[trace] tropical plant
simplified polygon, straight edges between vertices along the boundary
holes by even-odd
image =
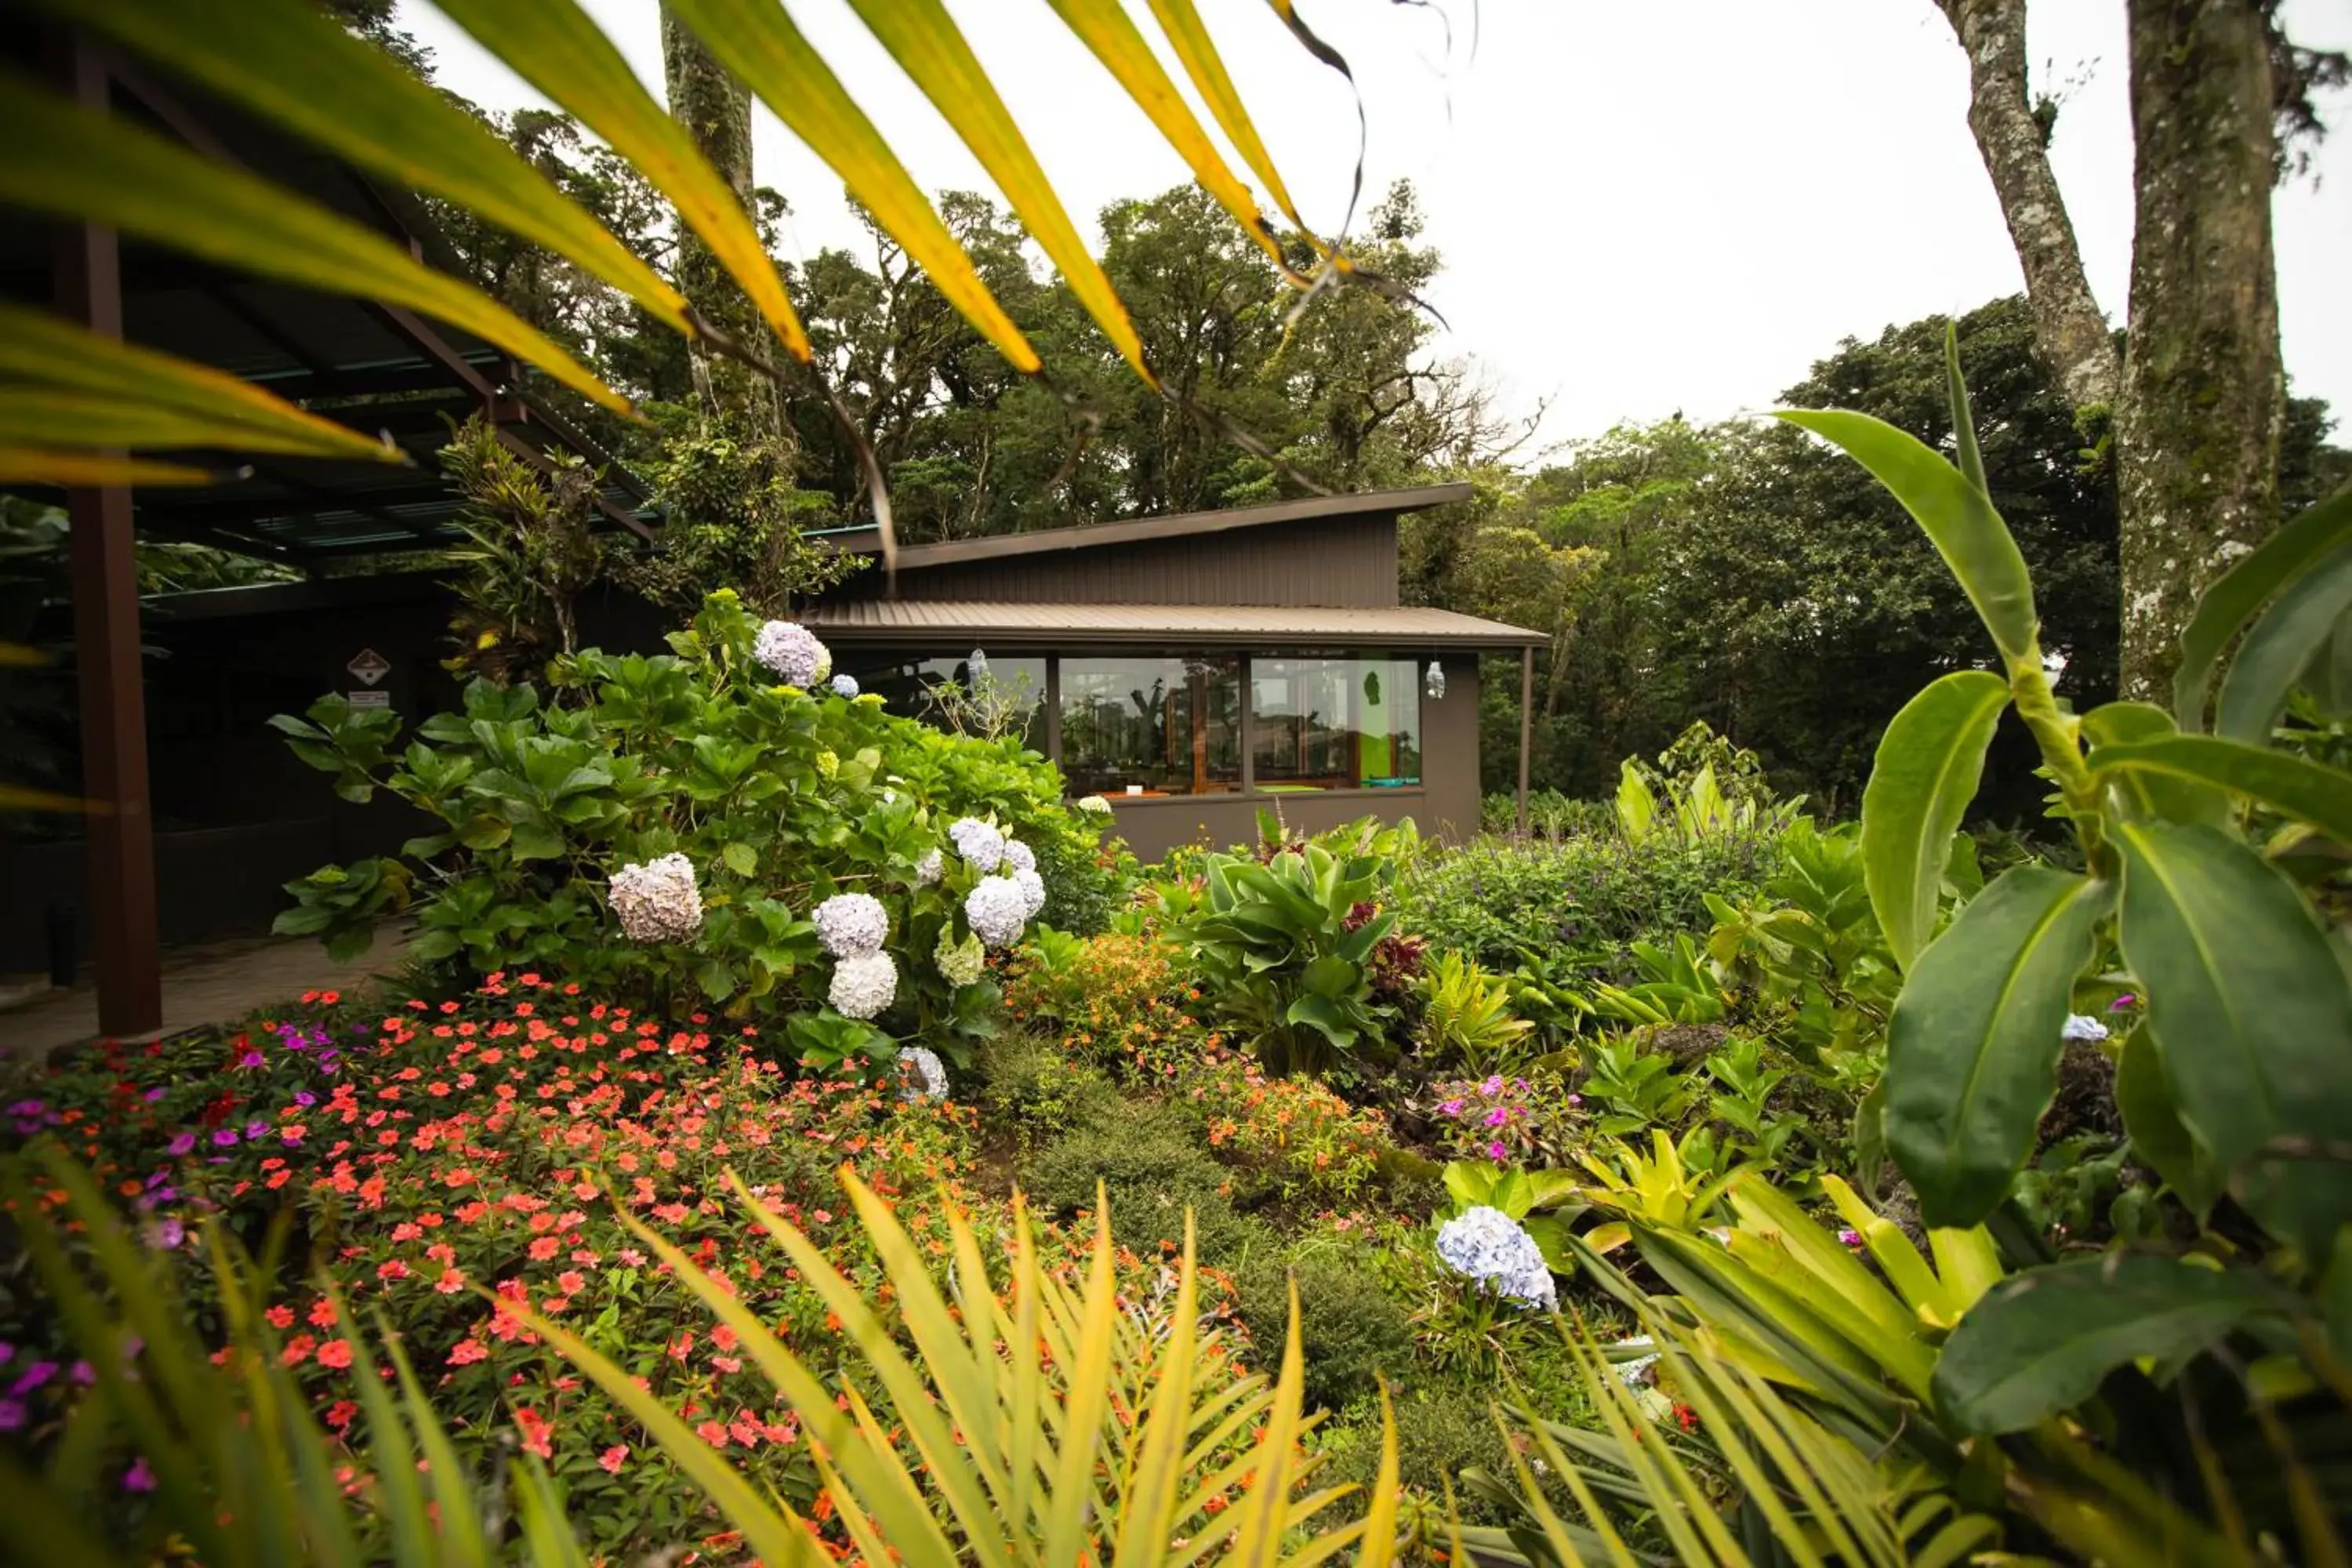
[[[1475,962],[1456,952],[1444,952],[1425,965],[1415,991],[1422,1009],[1416,1034],[1423,1050],[1435,1064],[1459,1065],[1470,1072],[1484,1075],[1509,1065],[1507,1059],[1535,1026],[1513,1014],[1511,984],[1483,970]]]
[[[1879,1051],[1899,978],[1868,897],[1859,828],[1850,824],[1824,833],[1801,817],[1781,837],[1781,867],[1764,885],[1763,897],[1742,906],[1711,893],[1706,903],[1717,922],[1706,943],[1708,956],[1727,984],[1738,991],[1744,1021],[1800,1058],[1815,1064]],[[1956,834],[1944,891],[1948,898],[1965,898],[1980,889],[1970,838]]]
[[[1208,861],[1205,902],[1172,931],[1198,967],[1209,1004],[1244,1032],[1270,1076],[1385,1062],[1394,1055],[1385,1029],[1391,1010],[1373,998],[1369,970],[1370,956],[1395,922],[1388,911],[1352,920],[1360,906],[1377,907],[1392,870],[1387,859],[1370,854],[1339,855],[1312,842],[1300,850],[1282,850],[1264,865],[1242,857],[1217,855]]]
[[[1298,1495],[1314,1465],[1300,1456],[1302,1371],[1295,1293],[1277,1379],[1244,1374],[1217,1331],[1205,1331],[1190,1245],[1150,1302],[1123,1302],[1105,1215],[1076,1284],[1045,1268],[1026,1223],[1017,1224],[995,1289],[980,1241],[960,1213],[950,1215],[954,1283],[943,1296],[922,1253],[877,1195],[850,1176],[846,1193],[887,1272],[888,1321],[807,1237],[737,1184],[738,1199],[827,1300],[855,1349],[859,1375],[836,1385],[815,1372],[721,1280],[646,1225],[630,1228],[728,1328],[816,1444],[824,1514],[863,1558],[910,1563],[1162,1561],[1174,1542],[1269,1563],[1318,1561],[1353,1546],[1365,1564],[1391,1562],[1397,1484],[1393,1435],[1363,1516],[1344,1526],[1317,1520],[1347,1489]],[[154,1267],[85,1171],[53,1151],[38,1172],[68,1193],[77,1231],[46,1215],[25,1231],[37,1269],[65,1311],[98,1385],[41,1471],[0,1456],[9,1537],[46,1561],[147,1562],[176,1539],[208,1563],[476,1563],[505,1558],[492,1524],[507,1493],[477,1489],[394,1335],[369,1332],[338,1299],[333,1321],[354,1363],[374,1483],[362,1490],[310,1414],[255,1289],[261,1277],[215,1229],[210,1242],[228,1343],[210,1355]],[[518,1318],[631,1414],[764,1563],[831,1562],[814,1521],[751,1481],[645,1383],[552,1317],[518,1308]],[[586,1562],[550,1471],[531,1451],[509,1465],[525,1562],[569,1565]],[[127,1453],[135,1512],[100,1526],[88,1503]],[[28,1198],[27,1170],[10,1172],[11,1196]],[[380,1379],[367,1364],[379,1342],[390,1362]]]
[[[1626,987],[1604,984],[1594,986],[1590,1005],[1593,1014],[1639,1026],[1717,1023],[1725,1016],[1729,1002],[1704,946],[1687,933],[1676,933],[1669,942],[1634,942],[1628,951],[1644,978]]]

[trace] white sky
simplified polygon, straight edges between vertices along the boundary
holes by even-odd
[[[1594,435],[1620,418],[1710,420],[1766,404],[1841,337],[1975,305],[2023,286],[1997,203],[1966,125],[1967,61],[1930,0],[1439,0],[1423,8],[1373,0],[1303,0],[1302,12],[1354,65],[1370,119],[1367,204],[1395,176],[1412,177],[1446,266],[1429,298],[1452,325],[1438,352],[1474,357],[1513,412],[1549,397],[1544,441]],[[1156,193],[1188,177],[1177,157],[1040,0],[949,0],[1085,232],[1109,200]],[[2119,322],[2126,302],[2132,205],[2123,0],[2033,0],[2030,47],[2038,81],[2080,82],[2061,115],[2052,154],[2100,304]],[[2317,173],[2277,195],[2274,208],[2284,358],[2297,393],[2323,395],[2352,421],[2352,97],[2338,94]],[[1294,45],[1263,0],[1201,0],[1238,86],[1306,218],[1328,231],[1342,218],[1358,142],[1354,105],[1344,84]],[[789,0],[795,17],[927,188],[993,189],[959,141],[839,0]],[[832,173],[761,108],[755,121],[755,178],[783,192],[795,208],[783,247],[796,258],[859,240]],[[423,0],[402,0],[402,22],[433,49],[444,85],[494,108],[542,101]],[[656,0],[583,0],[657,94],[662,77]],[[2311,47],[2352,47],[2352,0],[2288,0],[2290,33]]]

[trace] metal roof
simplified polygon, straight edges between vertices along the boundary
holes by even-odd
[[[1333,608],[1308,606],[1152,605],[900,600],[860,600],[815,605],[799,615],[802,622],[838,643],[995,641],[999,646],[1043,645],[1056,647],[1147,643],[1252,649],[1272,646],[1378,646],[1521,647],[1548,641],[1541,633],[1433,607]]]

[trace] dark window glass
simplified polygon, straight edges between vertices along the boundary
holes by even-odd
[[[1251,722],[1255,782],[1262,791],[1407,786],[1421,782],[1421,729],[1419,667],[1412,658],[1376,657],[1255,658],[1251,666]]]
[[[1240,785],[1238,658],[1229,656],[1164,657],[1065,656],[1060,662],[1059,688],[1062,768],[1073,795],[1188,795],[1236,791]]]
[[[903,656],[877,662],[853,660],[845,666],[863,690],[878,694],[892,711],[911,715],[940,728],[972,734],[1010,734],[1033,750],[1044,749],[1043,712],[1045,691],[1045,659],[1040,657],[987,655],[979,672],[973,670],[969,655],[938,657]]]

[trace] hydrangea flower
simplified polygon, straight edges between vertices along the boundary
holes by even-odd
[[[994,825],[971,817],[963,817],[950,826],[947,833],[963,859],[980,872],[985,873],[996,870],[1004,857],[1004,839]]]
[[[2095,1042],[2108,1037],[2109,1032],[2107,1026],[2092,1016],[2081,1015],[2070,1015],[2061,1031],[2062,1039],[2067,1041]]]
[[[1003,864],[1016,871],[1037,871],[1038,865],[1035,854],[1028,846],[1016,840],[1008,838],[1004,841],[1003,852]]]
[[[968,935],[960,942],[952,940],[952,926],[942,928],[933,956],[940,973],[956,987],[976,984],[983,973],[986,950],[977,935]]]
[[[833,676],[828,685],[835,694],[844,699],[853,699],[859,695],[860,688],[855,678],[845,673],[840,673]]]
[[[633,941],[651,942],[687,941],[701,929],[703,910],[694,868],[684,854],[674,852],[643,864],[626,864],[611,877],[609,897],[625,934]]]
[[[1439,1258],[1453,1268],[1507,1299],[1547,1310],[1557,1310],[1556,1286],[1535,1240],[1516,1222],[1498,1209],[1480,1205],[1450,1220],[1440,1230],[1434,1246]]]
[[[1112,814],[1113,808],[1106,798],[1099,795],[1090,795],[1080,798],[1075,804],[1075,808],[1083,814],[1108,816]]]
[[[811,631],[796,623],[772,619],[763,625],[755,638],[753,653],[758,663],[775,673],[784,684],[804,688],[812,687],[829,675],[832,664],[829,650]]]
[[[828,990],[828,1001],[835,1011],[849,1018],[869,1019],[880,1014],[895,998],[898,976],[894,962],[887,952],[870,952],[842,958],[836,963]]]
[[[936,847],[926,852],[916,864],[916,880],[919,886],[930,886],[938,884],[941,880],[944,871],[943,853]]]
[[[895,1063],[899,1083],[898,1099],[911,1102],[941,1100],[947,1095],[948,1082],[944,1067],[939,1057],[929,1048],[918,1046],[901,1048]]]
[[[1034,918],[1043,907],[1046,897],[1046,890],[1041,876],[1034,869],[1016,869],[1011,874],[1012,879],[1021,890],[1024,902],[1024,918]]]
[[[977,881],[965,900],[966,919],[971,931],[988,949],[1003,949],[1017,941],[1028,917],[1027,896],[1013,878],[987,877]]]
[[[854,892],[835,895],[820,903],[811,915],[821,942],[828,953],[837,958],[853,958],[879,951],[887,934],[887,915],[880,902],[870,895]]]

